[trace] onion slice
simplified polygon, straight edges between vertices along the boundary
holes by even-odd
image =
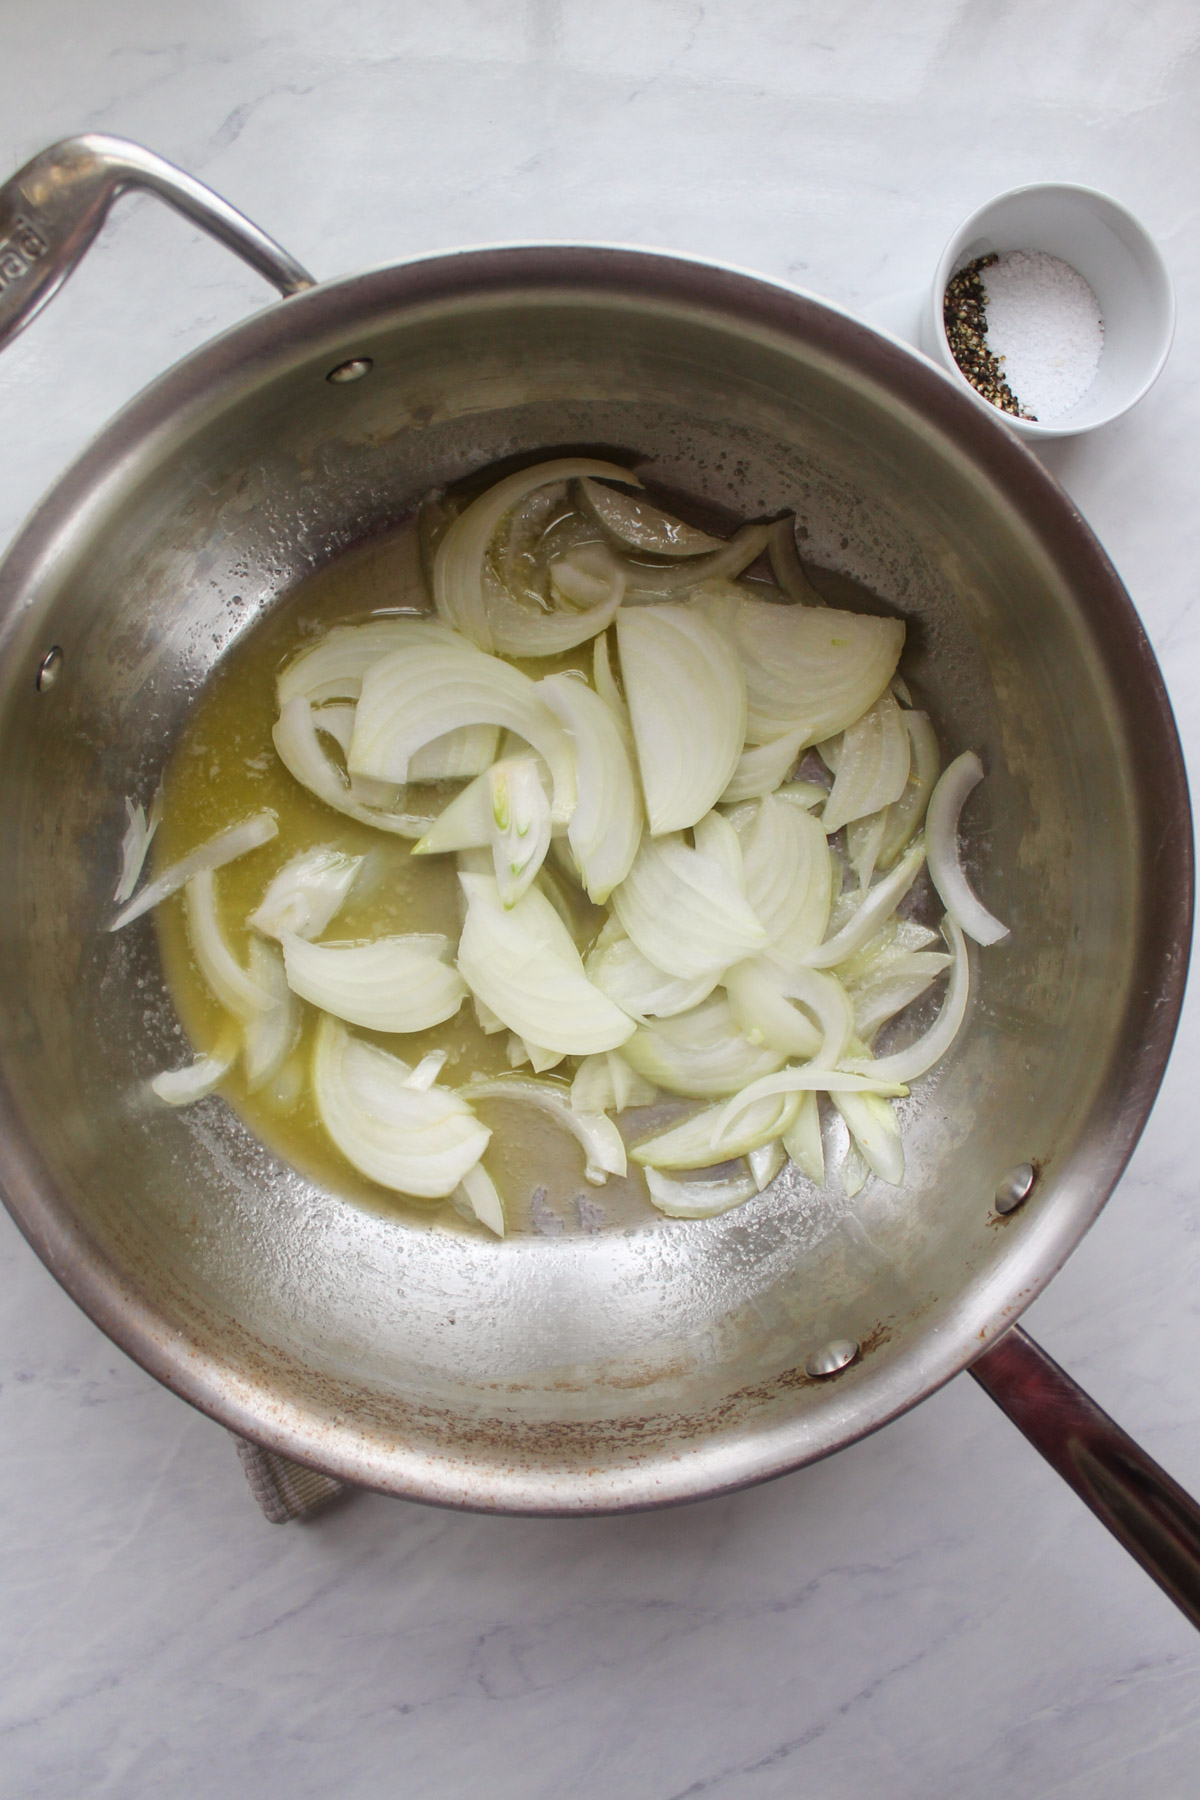
[[[610,1173],[621,1177],[627,1173],[626,1151],[619,1131],[603,1112],[587,1113],[572,1108],[570,1091],[557,1084],[519,1076],[501,1077],[488,1080],[474,1080],[458,1091],[467,1101],[494,1100],[532,1105],[547,1113],[583,1145],[587,1160],[586,1179],[596,1185],[603,1185]]]
[[[618,1048],[635,1031],[635,1023],[589,980],[570,934],[550,902],[533,887],[509,911],[503,908],[495,881],[487,876],[463,874],[458,878],[469,903],[458,950],[458,967],[474,995],[506,1026],[528,1042],[552,1052],[583,1055]]]
[[[736,576],[759,556],[770,540],[771,526],[750,524],[742,527],[716,551],[693,560],[654,566],[633,562],[626,562],[627,592],[632,597],[666,598],[684,594],[703,582]]]
[[[442,1088],[419,1089],[411,1085],[412,1070],[405,1062],[349,1034],[342,1023],[325,1014],[317,1030],[312,1063],[312,1090],[317,1113],[334,1144],[355,1168],[384,1187],[418,1198],[447,1198],[479,1160],[492,1135],[461,1096]]]
[[[225,1009],[245,1024],[272,1010],[276,998],[255,980],[238,962],[225,937],[217,914],[214,870],[206,867],[190,879],[185,892],[187,932],[192,951],[201,974],[214,996]]]
[[[781,1067],[786,1052],[769,1045],[755,1043],[739,1029],[728,999],[717,994],[691,1012],[652,1022],[639,1028],[621,1050],[630,1066],[656,1087],[688,1097],[717,1098],[737,1092],[758,1077]]]
[[[566,730],[575,752],[578,802],[567,829],[567,837],[587,893],[596,905],[605,903],[616,886],[628,875],[642,838],[642,807],[622,725],[602,698],[582,681],[560,672],[538,683],[538,692]]]
[[[254,1093],[275,1077],[296,1045],[301,1029],[300,1010],[288,984],[282,959],[275,947],[253,937],[249,946],[249,976],[270,998],[270,1008],[246,1018],[243,1030],[243,1063],[248,1088]]]
[[[586,506],[602,527],[626,549],[673,558],[685,558],[723,550],[728,543],[682,522],[635,495],[625,494],[600,484],[592,478],[583,476],[578,484]]]
[[[351,856],[332,847],[318,847],[294,857],[273,877],[259,906],[249,917],[248,924],[263,936],[278,938],[284,930],[310,941],[325,930],[346,899],[364,860],[363,856]]]
[[[480,1161],[464,1175],[452,1198],[462,1201],[475,1220],[502,1239],[505,1235],[505,1220],[501,1198],[493,1180]]]
[[[800,1105],[792,1123],[782,1138],[784,1148],[796,1167],[821,1189],[826,1185],[825,1164],[817,1092],[811,1091],[800,1096]]]
[[[574,759],[565,731],[538,692],[535,684],[517,669],[461,640],[420,643],[377,660],[364,677],[348,764],[351,773],[401,785],[408,780],[410,759],[423,745],[457,727],[482,723],[496,724],[514,732],[541,755],[551,771],[554,793],[552,816],[555,823],[568,823],[576,802]]]
[[[843,1117],[859,1151],[871,1170],[884,1181],[896,1185],[904,1180],[904,1154],[899,1125],[891,1101],[876,1095],[843,1093],[831,1096],[834,1105]]]
[[[442,934],[408,934],[386,937],[364,944],[335,945],[310,943],[286,931],[281,936],[287,980],[292,991],[327,1013],[368,1030],[405,1033],[422,1031],[455,1015],[467,994],[466,985],[457,970],[448,963],[450,941]]]
[[[693,826],[717,802],[731,780],[742,751],[746,720],[744,679],[736,654],[701,612],[689,607],[674,605],[621,609],[616,624],[623,678],[651,835],[658,836]]]
[[[741,1153],[744,1114],[761,1103],[780,1096],[793,1096],[809,1091],[821,1093],[872,1092],[903,1097],[908,1091],[905,1085],[890,1078],[877,1065],[871,1064],[871,1077],[851,1069],[836,1069],[810,1064],[805,1066],[787,1068],[757,1080],[719,1109],[712,1147],[727,1156]]]
[[[278,825],[274,812],[265,810],[223,831],[162,872],[119,912],[110,925],[109,931],[119,930],[185,886],[196,875],[219,868],[278,836]]]
[[[714,970],[698,977],[680,978],[658,969],[624,933],[606,942],[599,941],[585,962],[589,979],[632,1018],[670,1017],[688,1012],[709,997],[720,978],[720,972]]]
[[[924,1074],[948,1052],[963,1022],[969,997],[970,980],[968,952],[962,930],[952,915],[947,914],[942,927],[953,952],[954,960],[945,997],[937,1018],[927,1032],[907,1047],[879,1058],[862,1059],[846,1058],[843,1065],[846,1069],[870,1075],[878,1080],[906,1084]]]
[[[280,711],[298,696],[319,707],[331,702],[356,702],[360,695],[363,677],[372,663],[419,638],[427,640],[446,639],[452,635],[443,623],[427,615],[412,613],[374,618],[360,625],[334,627],[292,659],[276,680],[277,701]]]
[[[925,859],[925,839],[918,837],[892,872],[871,887],[840,930],[804,956],[803,960],[811,968],[835,967],[862,947],[897,906],[916,878]]]
[[[434,602],[439,617],[481,649],[490,652],[498,647],[492,632],[484,590],[484,562],[490,540],[505,514],[542,486],[595,475],[635,488],[642,484],[631,473],[608,462],[585,458],[566,458],[544,463],[518,472],[490,486],[453,521],[435,553],[432,582]]]
[[[714,857],[687,847],[679,836],[644,841],[627,878],[613,891],[612,904],[623,929],[652,964],[670,974],[686,979],[718,974],[731,964],[768,947],[769,936],[737,884]]]
[[[844,732],[835,780],[821,819],[828,835],[852,821],[881,810],[901,797],[908,779],[910,764],[910,739],[899,708],[890,693],[885,693]]]
[[[174,1107],[190,1105],[212,1092],[232,1067],[237,1057],[237,1045],[231,1041],[210,1053],[198,1055],[192,1063],[178,1069],[164,1071],[154,1077],[150,1084],[155,1095],[166,1104]]]
[[[820,944],[829,922],[834,867],[823,825],[802,806],[777,795],[764,797],[740,831],[746,898],[768,934],[771,956],[796,965]]]
[[[709,1167],[751,1151],[782,1136],[790,1128],[800,1104],[794,1093],[772,1094],[742,1106],[737,1121],[729,1131],[718,1131],[729,1107],[712,1106],[633,1148],[630,1153],[634,1161],[653,1167],[690,1170]]]
[[[113,897],[114,903],[121,905],[130,898],[140,876],[149,847],[161,819],[162,807],[162,789],[160,785],[155,794],[148,818],[142,805],[126,797],[125,804],[127,824],[122,843],[122,871]]]
[[[399,814],[367,805],[361,794],[322,749],[317,735],[321,715],[302,693],[287,700],[271,733],[278,756],[295,780],[332,808],[367,825],[405,837],[419,838],[432,821],[430,815]],[[340,709],[324,708],[326,726],[334,724],[328,716]]]
[[[807,743],[816,743],[851,725],[887,688],[903,647],[905,628],[900,621],[823,607],[800,606],[757,599],[744,588],[725,581],[706,591],[703,603],[710,618],[735,647],[745,672],[748,704],[746,742],[763,744],[803,728]]]
[[[968,936],[985,947],[1009,936],[1009,928],[996,919],[974,894],[961,867],[958,839],[959,816],[966,799],[983,777],[982,763],[976,754],[968,750],[951,762],[938,781],[929,800],[926,830],[931,878],[949,914]]]
[[[802,728],[766,743],[743,750],[730,780],[721,797],[722,804],[732,804],[767,795],[778,789],[794,766],[806,742],[806,731]],[[822,790],[820,798],[826,798]]]
[[[683,1219],[704,1219],[718,1216],[754,1197],[760,1190],[752,1174],[705,1180],[672,1179],[653,1167],[646,1167],[645,1177],[652,1204],[668,1217]]]

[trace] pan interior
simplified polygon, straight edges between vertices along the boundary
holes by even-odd
[[[450,277],[437,301],[397,297],[382,279],[321,297],[275,345],[260,322],[252,356],[219,346],[197,401],[203,354],[164,420],[150,395],[68,519],[37,520],[10,609],[2,729],[4,1071],[14,1139],[5,1178],[17,1215],[95,1315],[175,1387],[251,1435],[365,1482],[450,1503],[560,1510],[651,1503],[756,1478],[824,1453],[944,1380],[1056,1266],[1097,1208],[1137,1133],[1116,1102],[1157,975],[1146,941],[1146,830],[1127,695],[1076,579],[1018,493],[1025,465],[1005,443],[1006,483],[964,437],[938,417],[948,383],[848,327],[786,330],[676,294],[531,281],[458,294]],[[715,1221],[683,1223],[618,1211],[597,1231],[570,1204],[579,1176],[547,1133],[528,1140],[530,1173],[544,1171],[560,1231],[494,1240],[431,1226],[412,1210],[349,1205],[330,1182],[285,1166],[221,1100],[169,1113],[146,1096],[147,1076],[183,1058],[153,922],[108,934],[127,796],[149,800],[204,684],[246,632],[306,579],[394,533],[425,493],[491,465],[573,448],[611,454],[706,514],[746,518],[794,508],[833,598],[848,579],[908,623],[904,671],[950,756],[975,747],[990,774],[966,815],[970,840],[1012,942],[976,956],[973,1012],[953,1056],[905,1103],[908,1170],[902,1189],[872,1181],[852,1202],[787,1170],[764,1197]],[[862,1361],[831,1385],[804,1376],[808,1352],[841,1335],[863,1344]],[[1003,1225],[990,1207],[998,1179],[1024,1161],[1041,1171],[1034,1200]],[[374,359],[369,379],[331,386],[326,371],[352,353]],[[64,649],[61,678],[39,694],[30,675],[50,643]],[[1034,483],[1035,499],[1071,533],[1067,508]]]

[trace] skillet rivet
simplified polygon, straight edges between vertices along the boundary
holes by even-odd
[[[41,662],[36,679],[36,687],[39,692],[45,691],[52,687],[62,670],[64,654],[60,646],[55,645],[46,655]]]
[[[327,382],[339,385],[358,381],[369,373],[373,365],[373,359],[369,357],[361,357],[349,360],[336,366],[327,373],[326,378]]]
[[[830,1342],[809,1356],[804,1364],[806,1374],[815,1379],[827,1379],[837,1374],[857,1360],[860,1354],[860,1345],[856,1340],[838,1339]]]
[[[994,1199],[995,1212],[1006,1216],[1019,1208],[1028,1197],[1034,1185],[1036,1172],[1030,1163],[1022,1163],[1010,1170],[998,1185]]]

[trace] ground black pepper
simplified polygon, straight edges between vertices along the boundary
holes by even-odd
[[[1004,379],[1000,360],[989,349],[987,343],[986,291],[980,272],[998,261],[997,253],[992,253],[975,259],[952,277],[945,291],[943,309],[945,331],[954,360],[964,376],[982,397],[998,408],[1019,417],[1035,420],[1037,416],[1022,406]]]

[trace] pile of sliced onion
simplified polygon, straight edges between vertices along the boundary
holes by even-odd
[[[968,885],[959,854],[959,815],[983,771],[970,751],[941,771],[930,720],[896,674],[905,626],[899,620],[848,613],[822,604],[797,554],[793,519],[744,525],[728,538],[685,524],[642,494],[632,472],[571,456],[508,476],[432,528],[432,613],[380,615],[305,645],[279,675],[274,741],[284,767],[333,811],[416,842],[419,857],[455,855],[462,901],[457,942],[448,931],[328,941],[363,863],[332,844],[299,851],[277,868],[247,922],[243,949],[217,909],[216,871],[277,833],[269,812],[228,829],[160,873],[131,898],[158,816],[128,802],[115,930],[182,888],[194,961],[231,1022],[215,1047],[188,1067],[159,1074],[153,1089],[166,1104],[181,1105],[212,1091],[241,1059],[247,1088],[288,1089],[304,1078],[296,1051],[306,1007],[318,1012],[308,1080],[323,1128],[350,1165],[382,1186],[422,1199],[448,1199],[463,1217],[503,1236],[505,1201],[482,1160],[490,1129],[475,1116],[474,1104],[536,1107],[584,1148],[585,1180],[627,1174],[626,1133],[641,1106],[668,1104],[627,1153],[645,1172],[651,1203],[670,1218],[711,1219],[766,1189],[789,1161],[813,1184],[827,1180],[820,1107],[834,1108],[850,1135],[840,1177],[854,1193],[871,1176],[899,1183],[905,1166],[894,1100],[949,1052],[966,1018],[971,982],[966,936],[990,945],[1006,934]],[[413,1064],[347,1026],[393,1038],[398,1047],[450,1020],[468,996],[484,1033],[507,1033],[508,1062],[534,1072],[442,1084],[447,1048],[434,1049]],[[928,873],[946,908],[943,937],[899,911]],[[914,1038],[904,1011],[944,976],[949,978],[934,1021]],[[536,678],[507,660],[577,653],[578,666]],[[764,551],[779,586],[735,580]]]

